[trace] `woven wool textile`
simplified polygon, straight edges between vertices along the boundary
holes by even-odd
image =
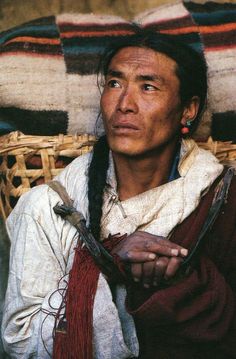
[[[97,85],[97,70],[100,57],[106,47],[114,41],[118,42],[124,36],[130,36],[134,30],[133,24],[119,17],[104,15],[80,14],[64,14],[60,15],[42,18],[11,29],[0,34],[0,133],[5,133],[15,129],[20,130],[26,134],[53,135],[60,133],[93,133],[99,112],[99,101],[100,95]],[[221,4],[212,2],[203,4],[185,3],[181,2],[162,6],[139,15],[133,20],[141,26],[164,33],[173,34],[199,51],[203,51],[208,64],[209,92],[208,106],[195,138],[205,140],[212,131],[213,138],[219,140],[231,140],[236,141],[236,102],[234,98],[236,87],[236,4]],[[102,130],[98,121],[98,132]]]

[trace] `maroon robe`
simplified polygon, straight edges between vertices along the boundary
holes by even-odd
[[[217,219],[211,231],[204,239],[204,244],[198,257],[189,274],[168,287],[146,290],[135,285],[128,287],[127,308],[134,318],[140,345],[140,359],[179,359],[208,358],[219,359],[236,358],[236,176],[234,176],[228,193],[227,202],[223,206]],[[177,243],[190,250],[195,244],[212,202],[216,182],[209,192],[205,195],[197,209],[180,225],[176,228],[171,238],[173,242]]]

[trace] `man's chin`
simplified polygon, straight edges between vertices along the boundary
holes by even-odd
[[[110,146],[112,153],[119,155],[117,156],[128,157],[133,158],[138,157],[143,155],[145,151],[142,150],[137,148],[134,146]]]
[[[129,155],[135,154],[137,151],[138,150],[137,141],[134,140],[130,138],[124,137],[116,138],[118,137],[114,138],[108,139],[109,146],[112,151],[112,152],[120,154]]]
[[[122,155],[128,155],[128,156],[136,153],[136,152],[132,147],[126,146],[110,146],[111,151],[114,153]]]

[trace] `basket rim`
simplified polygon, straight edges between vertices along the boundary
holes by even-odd
[[[73,150],[77,150],[84,146],[89,146],[93,145],[96,141],[96,136],[89,134],[75,134],[71,135],[61,134],[49,136],[30,135],[26,135],[19,131],[15,131],[6,135],[0,136],[0,155],[3,155],[8,152],[14,150],[21,150],[23,152],[29,148],[33,150],[52,148],[55,150],[60,150],[60,148],[66,149],[65,148],[73,145]]]

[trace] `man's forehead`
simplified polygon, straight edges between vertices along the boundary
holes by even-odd
[[[115,65],[121,65],[125,64],[130,66],[134,66],[141,67],[139,66],[148,67],[157,67],[157,68],[161,65],[174,69],[176,69],[177,65],[175,61],[169,57],[167,55],[157,51],[155,51],[149,48],[135,47],[125,47],[120,50],[115,54],[110,63],[109,68],[111,68]]]
[[[127,47],[120,50],[115,54],[110,63],[107,74],[120,77],[126,71],[132,71],[136,72],[138,76],[156,78],[156,79],[160,78],[160,73],[169,72],[173,74],[176,74],[177,65],[176,62],[164,54],[153,50],[148,48],[131,47]]]

